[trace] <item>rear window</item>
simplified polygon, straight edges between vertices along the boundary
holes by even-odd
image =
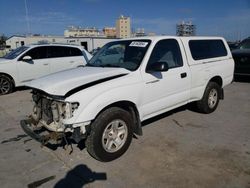
[[[70,56],[82,56],[83,55],[82,51],[77,48],[69,48],[70,52]]]
[[[227,51],[224,44],[222,40],[190,40],[189,42],[189,46],[192,56],[194,60],[199,60],[213,58],[224,56],[227,56]]]
[[[56,46],[49,46],[48,49],[49,58],[58,58],[62,57],[79,56],[83,56],[82,51],[77,48],[72,47]]]

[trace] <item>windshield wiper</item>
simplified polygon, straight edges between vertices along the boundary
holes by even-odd
[[[119,67],[120,68],[122,66],[110,64],[102,64],[104,65],[100,65],[100,67]]]
[[[98,65],[90,64],[88,63],[84,66],[95,67],[100,67]]]
[[[100,65],[90,64],[88,63],[84,66],[95,67],[103,67],[101,68],[108,67],[116,67],[120,68],[122,67],[118,65],[108,64],[98,64]]]

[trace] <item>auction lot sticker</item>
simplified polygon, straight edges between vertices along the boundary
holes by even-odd
[[[134,47],[146,47],[148,43],[148,42],[134,41],[132,42],[131,43],[129,46]]]

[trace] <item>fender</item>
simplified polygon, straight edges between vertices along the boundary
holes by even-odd
[[[138,83],[136,84],[130,84],[125,86],[121,86],[110,90],[107,90],[97,96],[91,97],[95,99],[93,100],[90,99],[88,104],[85,104],[81,105],[81,101],[79,101],[80,103],[80,107],[76,112],[72,118],[65,120],[64,124],[70,124],[86,122],[94,120],[99,113],[105,108],[108,106],[117,102],[123,101],[127,101],[132,103],[135,104],[135,105],[138,110],[138,115],[141,120],[141,116],[138,105],[140,104],[140,98],[142,90],[142,84]],[[70,100],[74,101],[81,96],[81,92],[79,92],[77,96],[71,98]],[[131,90],[132,91],[137,94],[135,95],[130,95]]]

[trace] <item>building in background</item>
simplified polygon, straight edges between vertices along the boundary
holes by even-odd
[[[156,33],[152,32],[150,32],[146,35],[151,36],[156,36]]]
[[[116,38],[116,28],[114,27],[105,27],[104,29],[103,27],[103,32],[104,36],[106,36],[108,38]]]
[[[14,49],[24,45],[35,44],[52,43],[65,43],[64,37],[62,36],[52,36],[40,35],[36,35],[22,36],[14,35],[10,37],[6,40],[6,44],[8,47],[9,45],[11,49]]]
[[[23,36],[14,35],[12,36],[6,40],[6,45],[10,47],[10,49],[14,49],[19,47],[25,45],[25,42],[26,38],[27,37]]]
[[[132,35],[135,37],[141,37],[146,36],[146,34],[144,28],[138,28],[137,30],[136,28],[136,32]]]
[[[64,31],[64,36],[67,37],[82,37],[93,36],[91,37],[103,36],[101,32],[96,28],[95,27],[89,28],[88,27],[86,28],[76,27],[72,26],[70,27]]]
[[[54,36],[47,36],[43,35],[39,36],[14,36],[16,35],[9,37],[6,41],[6,45],[10,47],[10,49],[15,49],[19,47],[24,45],[52,43],[69,44],[74,45],[78,45],[83,46],[86,50],[90,52],[97,48],[101,47],[107,43],[112,41],[116,39],[114,39],[103,37],[97,36],[99,37],[74,37]]]
[[[196,34],[196,26],[194,24],[193,25],[191,21],[187,22],[182,21],[182,22],[176,25],[176,35],[179,36],[195,36]]]
[[[122,15],[117,19],[116,24],[116,37],[119,38],[127,38],[131,37],[131,24],[130,17],[126,17]]]

